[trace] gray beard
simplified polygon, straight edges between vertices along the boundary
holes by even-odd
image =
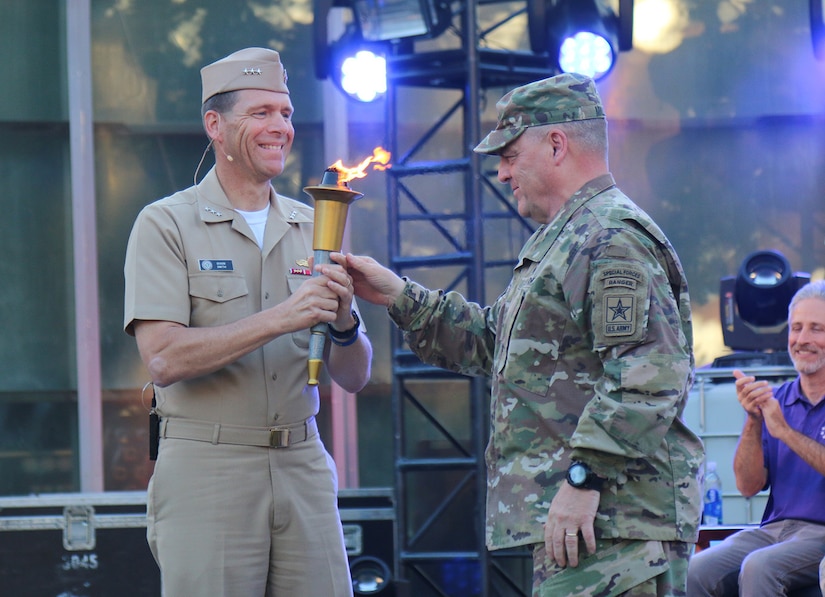
[[[820,352],[817,359],[813,362],[801,362],[796,359],[793,352],[790,352],[790,357],[796,370],[801,374],[812,375],[825,367],[825,354]]]

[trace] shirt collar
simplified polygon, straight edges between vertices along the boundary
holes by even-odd
[[[200,183],[196,184],[197,200],[201,219],[206,222],[214,222],[229,221],[234,219],[236,212],[219,182],[215,168],[213,166]],[[287,223],[312,222],[311,209],[297,209],[295,203],[277,194],[270,184],[270,208],[269,219],[275,218]]]
[[[536,262],[541,260],[549,247],[551,246],[567,223],[576,211],[589,200],[615,185],[615,181],[612,174],[608,173],[590,180],[574,193],[551,222],[538,228],[532,237],[526,244],[519,257],[519,263],[522,263],[525,259]]]

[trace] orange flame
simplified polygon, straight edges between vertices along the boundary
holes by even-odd
[[[369,165],[373,163],[373,169],[382,171],[391,167],[390,162],[391,154],[379,146],[374,149],[372,156],[368,157],[357,166],[353,168],[349,168],[345,167],[340,159],[335,162],[329,169],[333,169],[339,172],[338,184],[342,185],[356,178],[363,178],[367,176],[366,170]]]

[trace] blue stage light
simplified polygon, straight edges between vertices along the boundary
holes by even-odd
[[[531,49],[534,53],[547,55],[561,71],[584,74],[596,79],[603,77],[612,69],[620,52],[632,49],[634,0],[619,0],[617,13],[601,0],[527,0],[528,28]]]
[[[568,37],[562,42],[559,52],[559,65],[562,71],[578,73],[589,76],[596,80],[602,77],[611,70],[614,64],[616,54],[610,42],[604,36],[588,31],[580,31]]]
[[[359,50],[353,55],[347,57],[342,60],[340,70],[340,86],[349,96],[363,102],[371,102],[381,98],[387,91],[386,57],[368,50]]]

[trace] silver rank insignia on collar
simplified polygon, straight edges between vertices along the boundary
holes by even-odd
[[[205,211],[218,217],[222,217],[222,213],[208,206],[205,206],[204,209]]]
[[[290,220],[294,220],[297,215],[297,211],[293,210],[289,215],[288,219]]]
[[[243,74],[246,75],[261,75],[262,73],[261,69],[259,68],[244,68],[243,70]]]

